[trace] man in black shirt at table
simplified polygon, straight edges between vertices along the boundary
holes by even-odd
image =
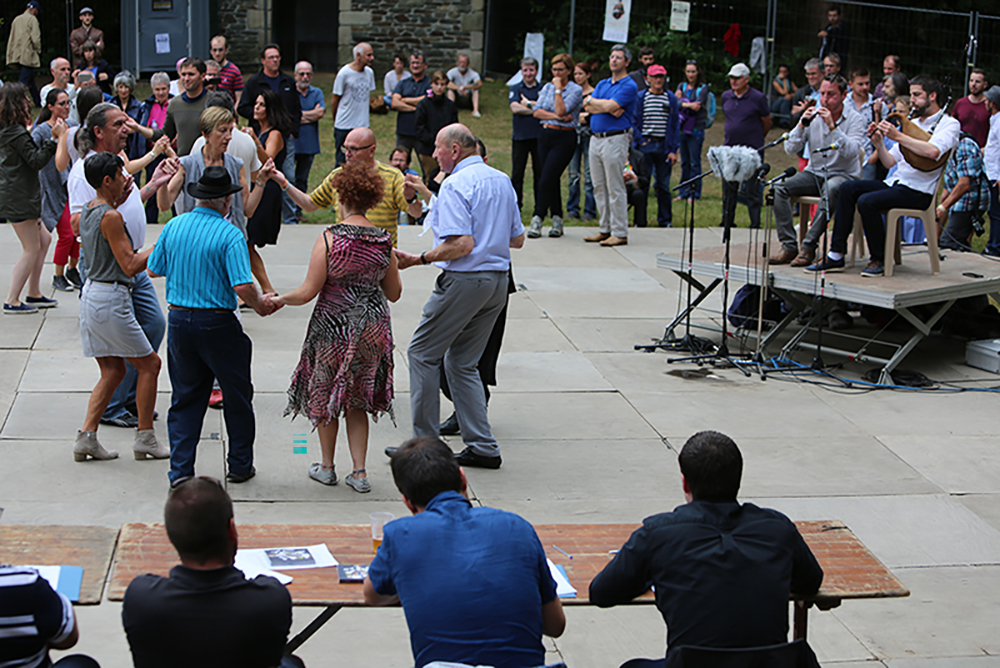
[[[608,565],[590,584],[589,601],[602,608],[627,603],[654,586],[657,605],[668,627],[668,650],[683,646],[743,648],[787,643],[790,592],[807,596],[818,592],[824,573],[792,521],[779,512],[736,501],[742,473],[742,458],[736,443],[719,432],[702,431],[689,438],[678,457],[686,503],[671,512],[647,517]],[[631,661],[628,666],[664,666],[665,659]]]
[[[165,507],[165,526],[168,537],[180,556],[181,564],[172,568],[168,578],[149,574],[138,576],[130,584],[123,599],[122,618],[136,668],[201,667],[238,666],[242,668],[300,668],[304,665],[298,658],[284,653],[292,618],[291,598],[286,588],[275,579],[261,575],[250,581],[233,566],[238,542],[231,499],[219,481],[204,475],[177,483],[171,491]]]

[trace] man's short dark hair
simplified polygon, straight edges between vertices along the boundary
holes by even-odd
[[[106,177],[110,177],[114,180],[115,175],[120,172],[123,166],[123,161],[119,156],[108,152],[98,152],[86,158],[84,165],[84,172],[86,180],[90,186],[96,190],[100,189]]]
[[[419,58],[422,62],[426,63],[426,58],[423,52],[419,49],[413,51],[410,55],[410,59]]]
[[[209,91],[206,97],[205,108],[218,107],[226,109],[232,113],[235,118],[236,115],[235,109],[232,98],[228,93],[217,91]]]
[[[446,491],[461,492],[462,484],[460,469],[452,450],[439,438],[431,436],[413,438],[406,442],[393,454],[390,462],[395,484],[401,493],[418,508],[424,508],[437,495]]]
[[[703,431],[695,434],[685,443],[678,458],[681,471],[694,498],[698,500],[713,500],[732,501],[736,499],[740,485],[743,465],[741,453],[733,440],[724,434],[714,431]]]
[[[194,56],[185,59],[181,64],[181,69],[188,67],[194,67],[200,74],[204,75],[207,71],[207,67],[205,63],[201,58]]]
[[[655,57],[655,51],[652,47],[647,45],[640,48],[639,53],[639,57],[650,55]]]
[[[870,70],[866,67],[859,67],[851,70],[851,80],[863,77],[870,76]]]
[[[832,52],[826,56],[825,55],[825,59],[828,59],[834,64],[839,68],[841,64],[841,59],[840,55],[834,52]]]
[[[983,76],[985,83],[989,84],[989,78],[987,72],[983,68],[975,67],[970,72],[970,78],[972,74],[979,74]]]
[[[823,80],[835,84],[838,88],[841,94],[846,93],[848,86],[848,82],[841,74],[831,74],[824,76]]]
[[[526,57],[521,59],[520,63],[520,67],[524,67],[526,65],[532,66],[538,69],[538,62],[535,58],[531,57]]]
[[[267,50],[273,49],[277,50],[280,56],[281,50],[280,46],[276,43],[268,43],[262,47],[260,54],[261,59],[265,59]]]
[[[196,477],[181,483],[169,493],[164,512],[165,526],[168,537],[182,559],[203,564],[214,558],[228,558],[229,536],[229,525],[233,515],[232,500],[218,481],[207,477]]]
[[[921,86],[923,90],[929,99],[932,93],[936,94],[935,99],[938,106],[943,106],[945,101],[944,89],[941,83],[936,79],[928,75],[920,74],[909,81],[911,89],[913,85]]]
[[[831,4],[828,9],[828,12],[836,12],[838,15],[841,14],[841,10],[839,6],[835,4]]]

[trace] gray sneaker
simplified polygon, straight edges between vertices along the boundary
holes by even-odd
[[[542,219],[538,216],[533,216],[528,230],[526,234],[527,238],[537,238],[541,237],[542,231]]]
[[[58,275],[53,277],[52,285],[55,290],[70,292],[77,290],[67,279],[64,275]]]
[[[334,466],[329,469],[324,469],[320,463],[313,463],[309,468],[309,477],[323,484],[332,486],[337,484],[337,478]]]
[[[558,216],[553,216],[551,229],[547,235],[551,238],[557,238],[563,236],[563,221],[562,217]]]
[[[359,477],[355,474],[362,473],[366,473],[365,469],[362,469],[354,471],[345,478],[345,483],[357,492],[362,493],[367,493],[371,491],[371,486],[367,477]]]

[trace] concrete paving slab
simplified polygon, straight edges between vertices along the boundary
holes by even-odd
[[[11,392],[0,392],[0,433],[2,433],[2,428],[5,423],[15,399],[15,393]]]
[[[20,382],[28,361],[30,353],[26,350],[0,350],[0,368],[3,372],[0,376],[0,393],[7,393],[12,394],[17,391]]]
[[[825,392],[817,392],[817,396],[826,404],[849,420],[859,428],[877,437],[924,436],[936,434],[949,438],[960,435],[973,436],[989,436],[996,434],[995,408],[997,398],[989,393],[964,393],[943,397],[938,394],[914,392],[901,393],[887,392],[869,393],[862,402],[847,395]],[[954,415],[963,415],[962,419],[954,419]]]
[[[693,364],[668,364],[669,360],[680,354],[657,351],[651,353],[622,349],[617,350],[587,352],[587,357],[609,382],[616,387],[627,387],[630,391],[669,394],[677,393],[733,391],[755,393],[763,392],[758,378],[748,379],[738,371],[716,370],[709,366],[699,367]],[[621,320],[601,321],[602,328],[607,323],[625,323],[637,321]],[[579,327],[584,329],[588,322],[599,322],[594,320],[578,319]]]
[[[501,356],[514,353],[561,353],[576,352],[577,348],[569,341],[556,322],[547,318],[527,319],[508,320],[505,327]]]
[[[44,317],[49,318],[61,319],[66,318],[78,320],[79,314],[79,293],[57,292],[43,289],[43,293],[51,298],[57,299],[59,303],[57,307],[51,308],[46,310]],[[42,286],[51,284],[51,278],[46,280],[43,271]]]
[[[300,359],[301,353],[301,348],[273,350],[255,346],[251,367],[251,378],[254,386],[255,396],[259,393],[287,392],[291,377]]]
[[[592,440],[606,441],[611,440],[654,439],[659,437],[639,413],[628,404],[620,394],[613,392],[597,392],[575,393],[551,392],[546,394],[526,393],[496,393],[490,401],[491,425],[495,436],[501,446],[511,441],[567,440],[571,441]],[[581,416],[592,416],[591,420],[582,420]]]
[[[665,320],[654,318],[573,318],[559,317],[555,321],[559,328],[577,349],[587,353],[598,352],[620,352],[631,351],[636,344],[648,344],[661,338],[666,324]]]
[[[891,660],[885,664],[890,668],[934,668],[942,665],[946,662],[949,668],[995,668],[1000,665],[1000,656],[953,657],[924,659],[914,659],[910,658]]]
[[[526,287],[529,292],[601,291],[606,292],[657,292],[662,288],[644,272],[636,268],[627,268],[615,269],[587,267],[583,268],[575,268],[555,267],[551,268],[531,267],[519,267],[518,281]]]
[[[942,447],[942,440],[937,436],[885,436],[880,438],[882,443],[913,467],[946,491],[953,494],[980,493],[1000,493],[1000,470],[991,464],[996,452],[997,441],[995,436],[955,436],[949,439],[946,447]]]
[[[327,495],[329,499],[317,502],[276,504],[270,502],[234,501],[234,514],[238,525],[243,524],[357,524],[370,531],[369,515],[374,512],[392,512],[397,518],[410,515],[409,511],[402,502],[398,490],[394,500],[367,498],[372,495],[359,495],[348,489],[352,496],[336,494]],[[300,476],[296,480],[296,484],[321,486]]]
[[[0,329],[0,349],[27,349],[31,347],[36,339],[45,319],[45,314],[27,314],[29,315],[4,317],[3,325]],[[0,290],[5,289],[0,286]]]
[[[296,653],[308,667],[345,663],[394,668],[413,668],[413,659],[410,648],[408,628],[401,608],[364,609],[360,608],[343,608]],[[300,631],[320,612],[320,608],[295,607],[293,611],[292,636]]]
[[[678,477],[669,476],[659,481],[655,489],[649,490],[650,496],[630,498],[619,496],[612,498],[575,498],[554,500],[550,497],[538,495],[532,498],[508,498],[488,499],[481,503],[485,506],[494,507],[516,513],[533,524],[559,523],[574,524],[605,523],[634,524],[637,528],[644,518],[662,512],[669,512],[685,502]],[[510,467],[506,458],[502,469]]]
[[[601,375],[583,354],[575,352],[509,352],[501,355],[497,369],[498,379],[502,379],[495,392],[530,393],[610,391],[614,389]]]
[[[961,503],[969,509],[995,529],[1000,530],[1000,494],[972,494],[954,497]]]
[[[578,292],[556,292],[534,291],[529,294],[539,308],[551,317],[557,319],[565,317],[600,318],[653,318],[675,313],[675,297],[663,291],[649,292],[614,292],[600,291]]]
[[[32,347],[34,351],[45,350],[66,350],[76,352],[78,357],[82,356],[82,347],[78,320],[71,318],[54,318],[45,319],[36,341]]]
[[[745,498],[763,506],[776,508],[795,520],[842,520],[881,561],[892,569],[963,565],[1000,564],[1000,533],[954,498],[946,495],[896,495],[872,497],[854,496],[815,498]],[[896,573],[907,586],[910,571]]]
[[[95,359],[83,356],[81,350],[61,349],[63,350],[41,350],[33,351],[25,369],[19,389],[23,392],[90,392],[100,378],[100,369]]]
[[[972,567],[907,569],[897,573],[911,591],[910,597],[902,599],[876,599],[860,601],[845,601],[834,613],[854,634],[878,656],[889,660],[889,666],[895,666],[892,660],[921,658],[938,662],[930,665],[952,666],[952,658],[1000,655],[1000,638],[996,631],[1000,626],[1000,617],[996,604],[1000,591],[1000,568],[994,566]]]
[[[507,499],[562,501],[567,499],[592,500],[663,498],[662,486],[677,479],[676,455],[659,439],[620,441],[555,441],[541,440],[530,442],[518,441],[500,445],[505,464],[497,471],[469,469],[466,473],[471,489],[484,505],[498,507]],[[580,472],[570,478],[564,474],[566,461],[571,460],[580,465]],[[621,484],[622,479],[631,481],[626,487]]]
[[[808,641],[823,666],[832,665],[841,668],[846,662],[871,662],[877,658],[851,632],[833,613],[816,610],[815,606],[809,610],[808,631]],[[866,668],[876,668],[877,664],[866,663]],[[791,610],[788,618],[792,620]]]
[[[568,606],[564,608],[567,620],[566,630],[562,637],[554,641],[568,667],[605,667],[618,666],[632,658],[658,658],[664,656],[666,645],[666,628],[662,618],[653,605],[632,605],[603,610],[587,606]]]
[[[95,659],[102,668],[132,668],[132,659],[127,640],[122,626],[121,611],[121,603],[104,600],[100,605],[82,606],[75,606],[74,610],[80,632],[80,639],[76,646],[66,651],[53,651],[49,654],[53,662],[62,657],[78,653],[87,655]]]

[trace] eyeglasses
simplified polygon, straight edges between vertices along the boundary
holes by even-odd
[[[70,106],[70,102],[67,100],[68,101],[57,102],[56,104],[59,106]]]
[[[369,149],[375,146],[374,143],[366,146],[360,147],[351,147],[344,145],[341,147],[345,154],[352,154]]]
[[[698,61],[694,59],[690,59],[686,61],[687,66],[688,65],[697,65],[698,63]]]

